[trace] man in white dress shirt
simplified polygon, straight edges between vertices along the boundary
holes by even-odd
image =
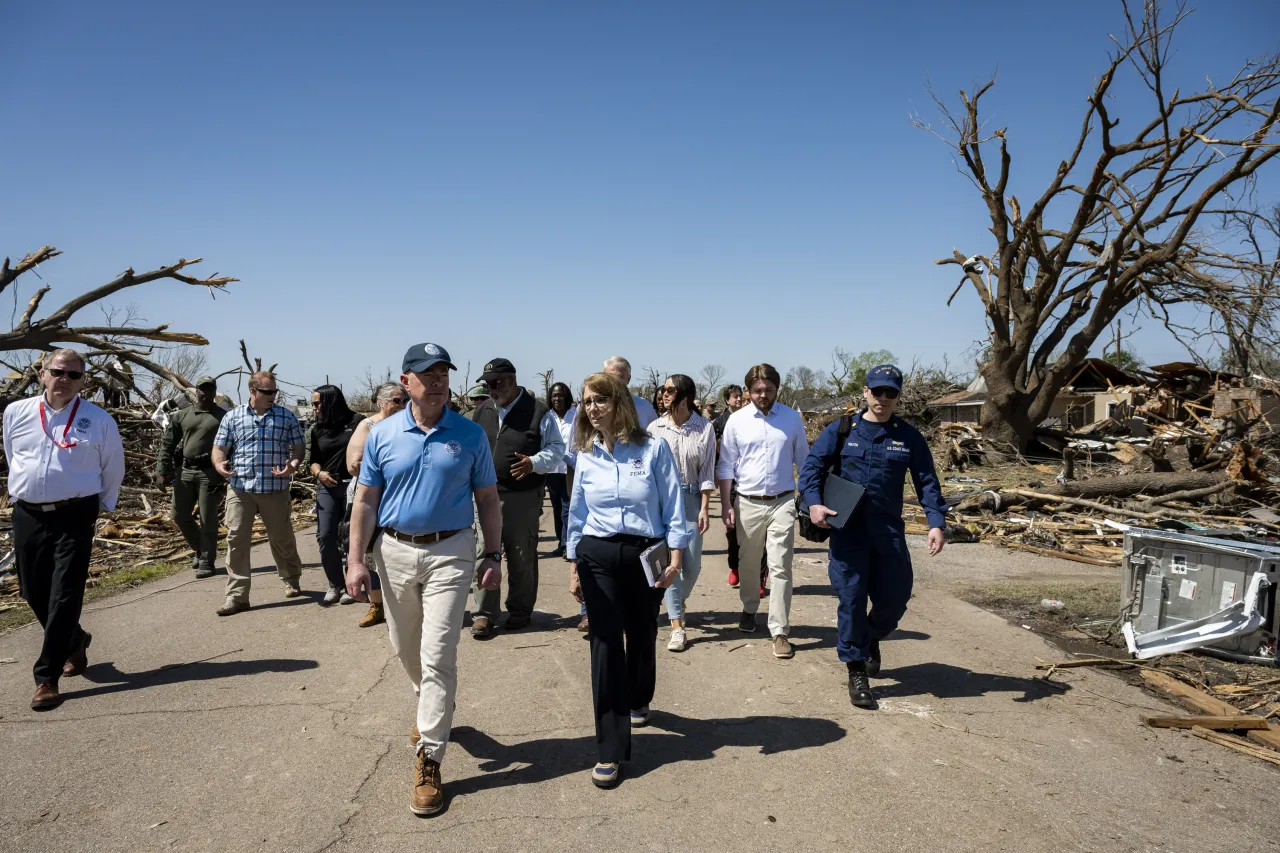
[[[100,510],[113,511],[124,474],[124,452],[117,425],[107,411],[80,397],[86,365],[78,352],[59,348],[48,357],[41,371],[44,394],[9,404],[3,415],[3,447],[9,466],[8,492],[13,508],[14,549],[21,594],[45,630],[42,650],[32,669],[37,689],[31,703],[33,710],[51,710],[63,702],[58,690],[60,676],[80,676],[87,665],[87,650],[92,638],[79,624],[92,549],[95,522]]]
[[[758,566],[762,551],[766,557],[772,586],[768,620],[775,658],[791,658],[789,614],[792,592],[792,567],[796,513],[794,499],[796,466],[802,465],[809,451],[803,420],[797,411],[776,402],[780,379],[778,371],[770,364],[759,364],[749,369],[744,383],[751,401],[728,418],[721,440],[721,453],[716,473],[723,507],[722,515],[726,527],[735,529],[741,552],[741,566]],[[741,582],[739,588],[743,610],[738,628],[747,633],[755,630],[761,592],[754,582]]]

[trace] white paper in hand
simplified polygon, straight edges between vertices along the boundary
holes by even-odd
[[[669,547],[664,540],[646,549],[640,556],[640,561],[645,573],[647,581],[650,587],[655,587],[671,563],[671,557]]]

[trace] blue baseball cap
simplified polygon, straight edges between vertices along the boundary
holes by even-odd
[[[883,387],[889,387],[901,392],[903,375],[895,365],[885,364],[874,367],[868,372],[864,384],[871,389]]]
[[[402,363],[402,373],[419,372],[425,371],[435,364],[443,362],[451,369],[456,370],[456,366],[452,363],[448,352],[442,347],[433,343],[421,343],[411,347],[406,351]]]

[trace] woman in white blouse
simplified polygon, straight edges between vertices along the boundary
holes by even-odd
[[[668,649],[673,652],[683,651],[687,645],[687,634],[685,628],[685,603],[700,575],[703,535],[709,527],[709,497],[715,489],[716,438],[713,424],[693,410],[697,386],[688,375],[674,374],[667,378],[660,392],[666,406],[666,414],[649,425],[647,432],[666,441],[674,457],[684,503],[685,515],[691,524],[696,517],[696,531],[686,549],[681,572],[664,594],[664,598],[672,629]]]

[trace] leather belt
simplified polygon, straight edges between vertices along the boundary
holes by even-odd
[[[787,490],[772,496],[766,495],[747,495],[739,493],[740,497],[753,501],[760,502],[773,502],[789,495],[793,494],[794,490]]]
[[[424,534],[413,535],[400,532],[391,528],[384,527],[383,532],[400,541],[417,545],[432,544],[451,537],[464,531],[463,529],[442,531]]]
[[[92,495],[58,501],[42,503],[36,503],[23,500],[15,501],[30,511],[41,512],[51,512],[69,507],[91,499],[95,500],[99,499],[97,495]]]
[[[195,457],[184,457],[182,463],[183,467],[189,469],[200,469],[212,467],[211,454],[205,454]]]

